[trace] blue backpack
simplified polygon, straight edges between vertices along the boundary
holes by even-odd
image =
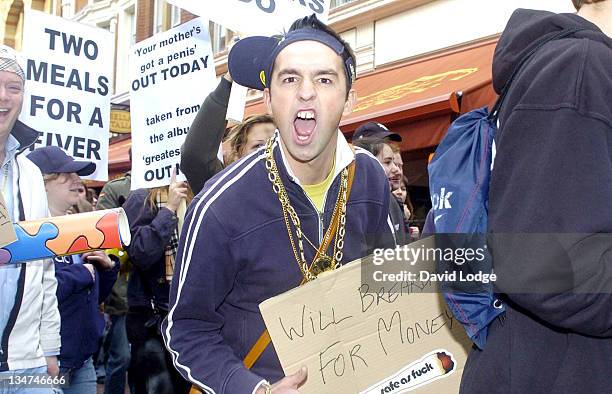
[[[471,111],[459,117],[452,123],[437,149],[428,167],[432,209],[427,217],[430,225],[433,217],[433,229],[425,229],[424,233],[435,231],[437,248],[484,248],[484,261],[478,263],[478,267],[461,266],[461,270],[476,268],[473,272],[491,272],[493,265],[491,256],[486,247],[486,240],[488,213],[488,197],[492,163],[492,151],[494,138],[497,131],[497,122],[499,110],[512,82],[523,66],[540,47],[553,40],[560,39],[583,29],[573,28],[550,34],[534,44],[533,48],[519,63],[503,89],[491,112],[485,107]],[[494,291],[493,283],[481,283],[466,290],[466,286],[458,286],[456,282],[450,283],[446,282],[441,287],[446,303],[456,319],[463,325],[469,337],[479,349],[483,349],[486,342],[489,324],[505,311],[505,307]],[[442,270],[439,262],[437,270]]]

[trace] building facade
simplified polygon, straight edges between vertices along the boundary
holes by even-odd
[[[560,12],[575,12],[570,0],[332,0],[328,23],[349,42],[356,53],[358,78],[356,85],[358,103],[353,114],[342,120],[341,129],[349,136],[359,125],[371,120],[379,121],[403,136],[402,151],[413,198],[428,204],[426,160],[435,149],[451,121],[460,114],[484,105],[490,105],[496,98],[491,86],[491,60],[496,41],[514,8],[534,8]],[[111,121],[112,138],[109,161],[110,177],[121,174],[129,168],[128,151],[130,146],[129,129],[129,100],[128,60],[131,45],[196,17],[169,4],[164,0],[5,0],[0,7],[0,38],[5,43],[20,50],[23,9],[36,9],[109,30],[116,36],[115,67],[112,102],[114,110]],[[233,32],[211,22],[210,28],[216,71],[220,78],[227,70],[228,47],[233,38]],[[250,92],[246,114],[265,112],[260,92]]]

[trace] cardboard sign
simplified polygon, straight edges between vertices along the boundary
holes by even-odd
[[[2,193],[0,193],[0,248],[1,248],[14,242],[17,238],[10,216],[7,210],[6,204]],[[1,260],[1,253],[0,258]]]
[[[231,30],[249,35],[269,35],[280,34],[289,29],[290,25],[297,19],[314,13],[322,22],[327,22],[331,0],[203,0],[166,0],[171,4],[195,14],[211,20]]]
[[[308,380],[300,389],[300,393],[398,393],[417,389],[421,392],[442,393],[458,392],[463,367],[471,344],[462,327],[447,308],[441,295],[435,292],[435,282],[406,282],[393,289],[362,283],[361,261],[355,261],[330,273],[325,273],[313,281],[262,303],[260,309],[286,376],[294,373],[303,365],[308,366]]]
[[[131,190],[169,185],[172,173],[176,171],[178,180],[186,180],[179,168],[181,146],[197,113],[205,98],[216,86],[215,68],[208,30],[208,23],[199,17],[168,31],[154,36],[135,45],[131,50],[129,64],[131,108],[132,150],[132,171]]]
[[[114,37],[109,31],[66,20],[67,19],[28,9],[25,15],[23,42],[23,52],[27,60],[25,65],[26,81],[23,107],[20,118],[24,123],[38,131],[40,136],[32,148],[52,145],[61,147],[69,155],[78,160],[88,160],[96,163],[96,171],[91,175],[83,178],[104,181],[108,179],[108,155],[110,104],[113,82]]]

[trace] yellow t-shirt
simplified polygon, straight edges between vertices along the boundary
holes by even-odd
[[[323,211],[324,197],[327,191],[331,185],[333,180],[333,176],[335,167],[335,157],[334,162],[329,173],[325,179],[320,183],[312,185],[301,185],[308,196],[314,203],[318,211],[321,212]]]

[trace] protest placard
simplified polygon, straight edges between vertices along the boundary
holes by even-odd
[[[61,147],[72,157],[96,162],[96,172],[84,178],[103,181],[107,181],[110,105],[113,71],[114,47],[114,37],[109,31],[66,20],[60,17],[26,9],[23,39],[23,54],[26,59],[25,65],[26,83],[23,108],[19,119],[38,131],[40,136],[32,148],[52,145]]]
[[[216,87],[215,70],[208,29],[208,22],[197,18],[172,29],[154,36],[135,45],[131,50],[129,64],[131,108],[132,144],[132,189],[157,187],[168,185],[173,171],[176,171],[178,180],[186,179],[179,169],[180,157],[180,148],[205,97]]]
[[[379,285],[363,280],[362,269],[363,260],[350,263],[330,273],[324,273],[315,280],[260,304],[260,309],[282,366],[286,375],[294,373],[303,365],[308,366],[308,378],[300,393],[398,393],[417,389],[421,392],[442,393],[458,392],[459,384],[470,343],[462,327],[447,308],[440,294],[435,291],[435,283],[428,281],[397,282],[393,287],[383,283]]]
[[[331,0],[299,0],[295,1],[279,0],[202,0],[195,1],[189,0],[167,0],[168,2],[192,13],[206,18],[231,30],[249,35],[267,35],[280,34],[289,29],[291,23],[297,19],[314,13],[320,21],[327,22]]]
[[[12,243],[17,239],[15,231],[13,226],[12,221],[8,213],[5,201],[2,193],[0,193],[0,248]],[[2,259],[1,252],[0,254],[0,260]]]

